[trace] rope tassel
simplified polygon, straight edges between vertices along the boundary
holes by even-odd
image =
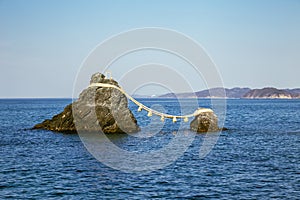
[[[141,112],[143,107],[142,106],[141,104],[138,109],[138,112]]]
[[[184,122],[188,122],[188,117],[185,117],[184,120]]]
[[[152,116],[152,111],[149,111],[147,116],[150,117]]]
[[[173,117],[173,122],[174,124],[177,120],[176,117]]]

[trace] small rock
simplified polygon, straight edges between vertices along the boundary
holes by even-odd
[[[90,82],[90,84],[95,83],[101,83],[105,80],[105,76],[103,74],[99,73],[96,73],[92,75]]]
[[[195,113],[196,116],[195,117],[190,124],[190,129],[193,131],[201,133],[210,132],[215,132],[223,130],[228,130],[225,128],[219,128],[218,123],[218,119],[213,110],[205,108],[199,108]]]

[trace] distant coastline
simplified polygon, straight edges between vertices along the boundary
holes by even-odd
[[[225,99],[223,98],[230,99],[300,99],[300,88],[290,89],[279,89],[272,87],[267,87],[260,89],[242,88],[238,87],[232,88],[225,88],[218,87],[209,89],[203,90],[195,92],[173,93],[169,93],[161,95],[153,95],[133,94],[132,97],[139,99],[145,98],[149,99],[162,98],[160,99],[167,98],[179,98],[183,99],[187,98],[192,98],[215,99]],[[55,99],[62,100],[68,100],[73,101],[78,98],[66,97],[0,97],[0,100],[18,100],[16,99],[25,100],[42,100],[40,99],[49,100]]]
[[[229,89],[230,88],[226,88],[216,87],[218,88],[213,88],[199,91],[195,92],[177,93],[169,93],[157,96],[135,95],[133,95],[137,98],[193,98],[218,98],[239,99],[300,99],[300,88],[290,89],[279,89],[272,87],[266,87],[261,89],[241,88],[237,87]]]

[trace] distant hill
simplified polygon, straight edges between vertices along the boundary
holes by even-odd
[[[238,88],[238,87],[230,89],[217,87],[219,88],[213,88],[209,90],[204,90],[193,93],[180,93],[176,94],[172,93],[168,93],[160,96],[158,97],[165,98],[176,98],[174,97],[181,98],[212,98],[222,98],[225,96],[228,98],[240,98],[245,94],[251,90],[250,88]],[[225,90],[225,94],[224,92]]]
[[[285,99],[300,98],[300,88],[294,89],[285,89],[283,90],[275,88],[269,87],[261,89],[240,88],[238,87],[232,88],[230,89],[217,87],[219,88],[213,88],[209,90],[204,90],[193,93],[179,93],[177,94],[173,93],[169,93],[162,95],[161,95],[157,97],[164,98],[217,98],[222,98],[226,95],[226,98],[249,98],[253,99],[262,98],[283,98]],[[224,93],[225,90],[225,95]]]
[[[300,94],[300,88],[295,88],[297,89],[285,89],[285,90],[290,92],[294,94]]]
[[[223,88],[213,88],[209,90],[205,90],[197,92],[196,93],[197,97],[208,98],[212,97],[219,98],[217,97],[222,97],[226,96],[228,98],[240,98],[245,94],[251,90],[250,88],[240,88],[236,87],[231,89]],[[224,93],[225,90],[225,95]]]
[[[285,99],[300,98],[300,94],[297,94],[298,89],[290,90],[281,90],[276,88],[268,87],[267,88],[259,89],[254,89],[246,93],[243,97],[244,98],[248,98],[255,99],[260,98],[267,99],[265,98],[272,99]]]

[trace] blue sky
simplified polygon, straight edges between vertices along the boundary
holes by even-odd
[[[95,46],[110,36],[133,28],[150,27],[160,27],[176,30],[190,36],[203,46],[216,64],[221,74],[225,87],[245,87],[260,88],[266,86],[272,86],[280,88],[291,88],[300,87],[299,75],[300,71],[300,0],[282,0],[240,1],[236,0],[184,1],[127,0],[87,1],[29,0],[25,1],[7,0],[0,0],[0,86],[1,92],[0,97],[71,97],[77,72],[84,59]],[[205,89],[200,85],[198,89]]]

